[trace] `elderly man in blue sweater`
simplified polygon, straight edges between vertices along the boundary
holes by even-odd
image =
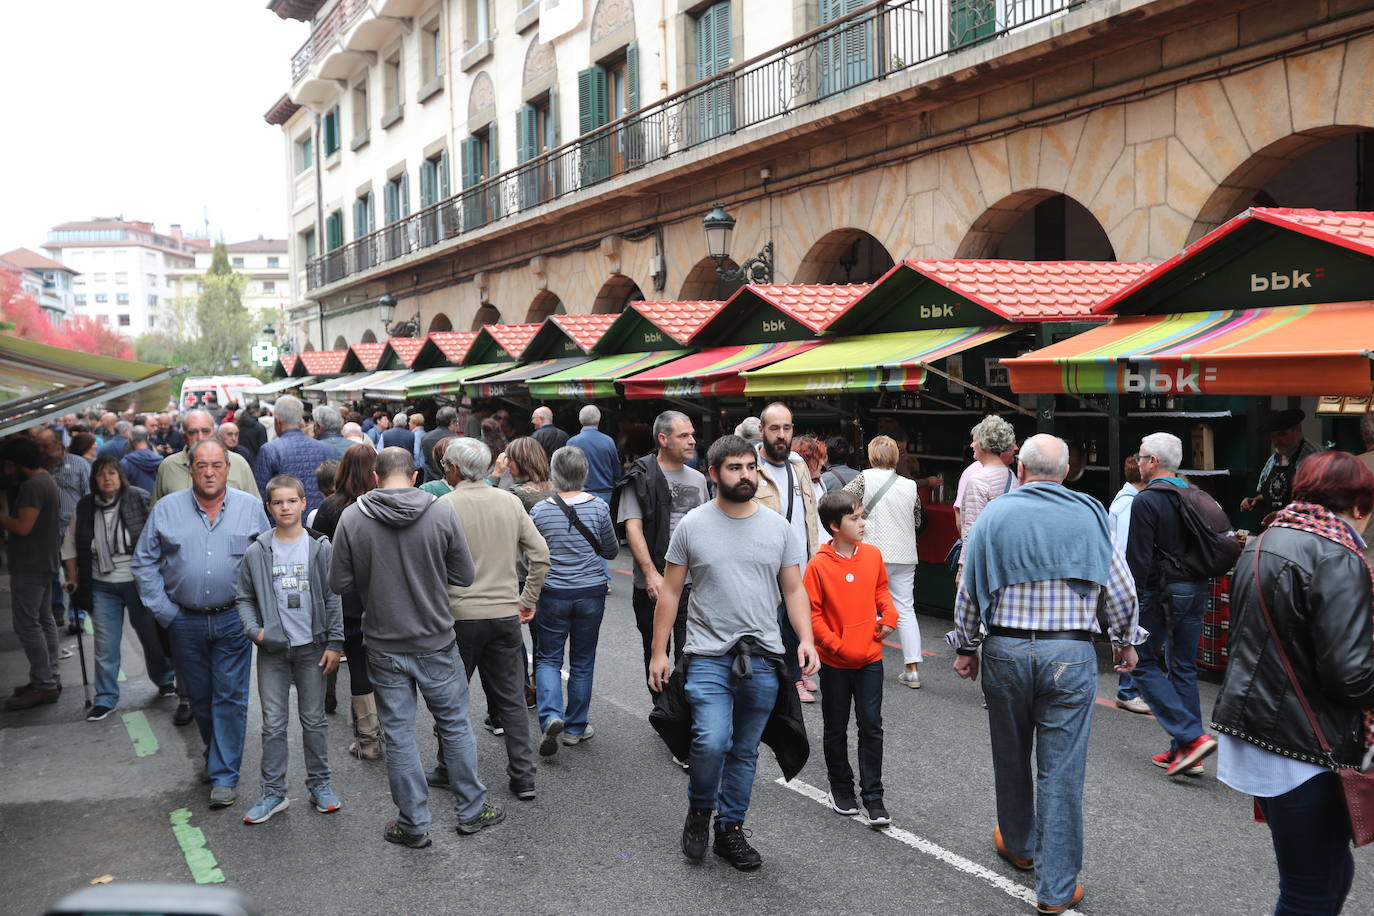
[[[1083,849],[1083,790],[1091,719],[1097,684],[1097,664],[1093,644],[1099,607],[1105,612],[1117,671],[1130,672],[1137,662],[1135,646],[1148,636],[1137,625],[1137,602],[1133,581],[1121,552],[1113,547],[1109,517],[1098,501],[1063,487],[1069,460],[1067,443],[1042,433],[1027,440],[1019,451],[1019,487],[989,504],[972,527],[964,547],[964,572],[956,602],[955,625],[946,638],[957,654],[953,669],[963,678],[976,679],[981,664],[988,671],[983,687],[989,715],[998,823],[992,834],[997,853],[1018,870],[1035,870],[1038,912],[1058,914],[1076,905],[1084,895],[1078,877]],[[1036,770],[1032,771],[1031,750],[1036,752]]]
[[[585,405],[579,412],[580,432],[568,439],[567,444],[581,448],[585,454],[588,468],[585,484],[586,491],[602,499],[609,507],[616,480],[621,476],[621,463],[618,450],[612,437],[600,431],[601,410],[593,405]]]
[[[254,464],[254,475],[259,492],[265,493],[266,482],[278,475],[287,475],[298,478],[305,485],[307,505],[306,515],[318,507],[323,499],[315,480],[315,470],[322,462],[336,457],[334,450],[325,443],[309,437],[301,429],[305,408],[300,399],[287,394],[276,401],[273,410],[277,437],[260,448]]]

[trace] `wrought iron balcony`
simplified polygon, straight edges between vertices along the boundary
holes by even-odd
[[[328,48],[329,44],[342,32],[350,26],[369,6],[368,0],[339,0],[335,7],[318,23],[307,40],[292,57],[292,84],[298,81],[317,57]]]

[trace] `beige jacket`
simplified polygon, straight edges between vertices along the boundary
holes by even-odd
[[[465,587],[448,586],[451,610],[455,619],[491,619],[516,615],[520,607],[535,608],[550,567],[547,543],[530,519],[518,496],[480,482],[461,481],[454,490],[440,499],[450,504],[460,519],[475,568],[473,584]],[[522,550],[529,559],[523,594],[518,589],[517,566]]]
[[[807,558],[814,556],[818,546],[818,519],[816,499],[808,467],[803,459],[795,453],[788,453],[793,471],[801,483],[802,509],[805,513],[807,536]],[[754,501],[775,512],[785,515],[781,493],[766,474],[760,470]],[[758,451],[760,464],[765,460],[760,447]]]

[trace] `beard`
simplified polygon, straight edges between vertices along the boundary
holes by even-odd
[[[763,446],[766,457],[775,464],[781,464],[785,462],[791,449],[791,444],[790,440],[780,438],[772,440],[765,440]]]
[[[722,484],[718,486],[718,491],[722,497],[731,502],[738,503],[746,503],[753,499],[757,488],[755,482],[750,480],[741,480],[732,487],[727,487]]]

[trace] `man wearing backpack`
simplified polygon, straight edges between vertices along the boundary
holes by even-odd
[[[1200,556],[1214,545],[1202,543],[1187,516],[1193,501],[1206,495],[1192,489],[1187,504],[1182,493],[1189,486],[1178,474],[1182,453],[1182,441],[1170,433],[1154,433],[1141,440],[1137,464],[1146,486],[1136,497],[1132,507],[1126,557],[1137,587],[1140,608],[1139,625],[1150,633],[1139,649],[1139,661],[1133,673],[1134,682],[1158,722],[1171,737],[1170,749],[1151,758],[1168,775],[1202,776],[1202,760],[1216,749],[1216,740],[1203,730],[1196,672],[1196,655],[1208,593],[1207,577],[1198,570]]]

